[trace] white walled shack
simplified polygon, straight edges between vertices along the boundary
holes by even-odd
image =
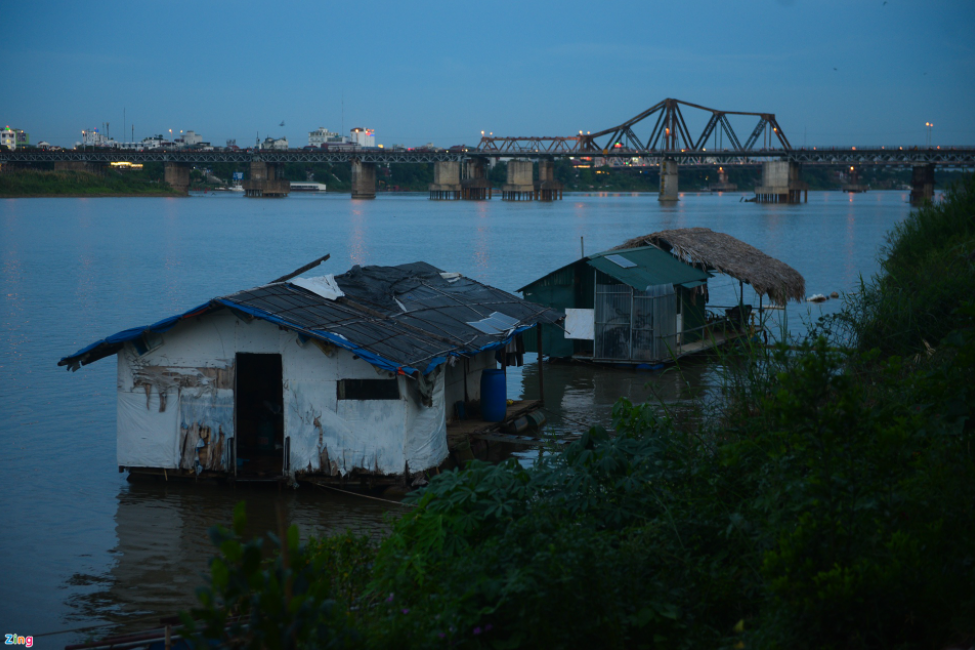
[[[477,400],[482,369],[496,367],[495,354],[537,323],[557,323],[563,315],[455,273],[444,273],[429,264],[421,262],[393,267],[355,267],[343,275],[291,279],[217,298],[192,310],[148,326],[124,330],[62,359],[59,364],[73,370],[115,353],[118,363],[118,465],[132,472],[173,476],[218,476],[257,479],[308,476],[347,478],[351,476],[400,477],[438,467],[448,455],[446,427],[456,401]]]

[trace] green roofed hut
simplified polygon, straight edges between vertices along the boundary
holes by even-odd
[[[744,304],[742,289],[737,306],[708,309],[708,279],[718,272],[752,285],[760,300],[765,296],[782,305],[789,299],[804,300],[805,280],[793,268],[728,235],[705,228],[690,228],[658,232],[629,240],[617,248],[581,258],[519,289],[527,301],[566,311],[564,326],[542,325],[541,351],[534,332],[524,338],[527,351],[541,352],[555,358],[653,367],[720,345],[754,331],[748,324],[752,306]]]

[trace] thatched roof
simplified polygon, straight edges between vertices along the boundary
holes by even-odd
[[[661,231],[631,239],[613,250],[619,250],[651,245],[673,253],[682,261],[703,264],[713,270],[750,284],[759,295],[767,295],[776,303],[785,304],[790,298],[801,302],[805,300],[805,281],[801,274],[788,265],[729,235],[699,227]]]

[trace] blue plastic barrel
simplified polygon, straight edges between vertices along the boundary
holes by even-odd
[[[505,419],[507,405],[506,388],[506,378],[503,371],[499,369],[486,369],[482,371],[480,387],[481,408],[483,421],[499,422]]]

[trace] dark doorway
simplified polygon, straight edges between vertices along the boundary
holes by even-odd
[[[283,445],[284,436],[282,360],[280,354],[265,354],[237,353],[236,358],[236,450],[237,476],[243,478],[274,478],[282,475]]]

